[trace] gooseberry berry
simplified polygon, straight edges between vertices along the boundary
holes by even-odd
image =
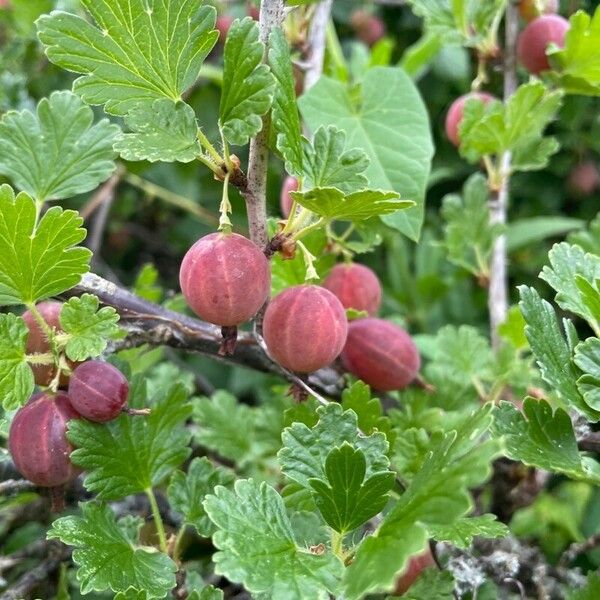
[[[376,314],[381,304],[382,290],[378,277],[371,269],[361,264],[352,263],[350,264],[339,264],[333,267],[322,285],[336,296],[345,308],[360,311],[366,311],[370,316]]]
[[[552,43],[562,48],[564,46],[565,36],[570,26],[569,22],[559,15],[552,14],[541,16],[529,23],[519,36],[517,48],[517,53],[520,61],[529,72],[536,75],[551,68],[546,52],[548,47]]]
[[[10,427],[8,443],[10,453],[17,469],[25,478],[42,487],[55,487],[60,486],[74,479],[81,471],[70,462],[70,454],[73,449],[66,436],[69,420],[82,418],[72,406],[66,393],[60,391],[55,395],[43,392],[33,395],[28,403],[17,411]]]
[[[122,411],[127,399],[129,391],[129,386],[126,378],[118,369],[109,363],[96,360],[92,360],[79,365],[73,372],[70,379],[68,391],[70,402],[80,415],[93,422],[105,422],[116,418]]]
[[[347,321],[344,309],[339,300],[329,291],[321,287],[312,285],[301,285],[287,289],[273,299],[266,309],[263,324],[263,335],[269,353],[274,360],[287,369],[300,373],[309,373],[329,365],[340,353],[345,343],[347,332]]]
[[[342,365],[350,372],[378,391],[389,391],[402,389],[409,385],[417,376],[420,366],[420,358],[416,347],[409,334],[400,327],[390,322],[376,318],[370,317],[353,321],[349,324],[347,341],[341,354]]]

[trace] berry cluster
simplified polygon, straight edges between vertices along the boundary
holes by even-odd
[[[117,368],[108,363],[96,360],[91,360],[80,363],[68,363],[70,370],[62,370],[58,376],[59,387],[64,388],[56,392],[49,390],[34,394],[26,405],[17,411],[10,428],[8,444],[14,463],[21,474],[36,485],[44,487],[59,487],[74,479],[80,472],[70,461],[70,454],[73,449],[67,438],[66,434],[70,420],[83,418],[98,423],[106,422],[116,418],[124,410],[129,392],[129,386],[126,378]],[[33,313],[27,310],[22,316],[29,330],[27,349],[28,355],[43,354],[51,351],[49,341]],[[63,305],[58,302],[44,302],[37,305],[36,309],[48,326],[56,333],[60,333],[59,316]],[[35,384],[44,387],[48,386],[57,376],[58,365],[33,364]]]
[[[409,335],[398,326],[375,317],[382,300],[381,285],[375,273],[365,266],[353,263],[336,265],[321,286],[301,285],[288,288],[273,299],[266,308],[263,324],[263,335],[269,355],[283,367],[296,373],[307,374],[332,364],[339,356],[345,369],[380,391],[398,390],[407,386],[417,375],[420,364],[418,352]],[[268,259],[251,241],[237,234],[223,232],[206,235],[193,245],[183,259],[180,272],[180,283],[186,301],[198,316],[222,327],[227,353],[234,350],[228,339],[229,330],[251,319],[266,302],[270,291],[270,273]],[[345,308],[367,313],[367,318],[360,318],[348,323]],[[290,188],[290,181],[286,181],[281,198],[286,198]]]
[[[555,14],[558,9],[558,0],[520,0],[519,11],[524,20],[528,22],[518,39],[517,53],[520,63],[533,75],[537,75],[552,68],[547,52],[553,45],[560,48],[564,47],[565,37],[570,25],[568,21],[559,15]],[[460,146],[460,127],[464,114],[464,108],[467,101],[473,99],[486,104],[498,99],[494,96],[485,92],[475,91],[459,97],[451,105],[446,116],[445,125],[446,136],[456,146]]]

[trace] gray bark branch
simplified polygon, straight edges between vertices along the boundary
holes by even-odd
[[[282,368],[269,357],[260,346],[251,332],[239,332],[237,346],[233,355],[229,357],[218,356],[221,339],[221,332],[219,327],[168,309],[143,299],[128,291],[92,273],[88,273],[82,277],[81,283],[64,295],[71,296],[79,296],[85,293],[95,294],[104,305],[114,307],[121,316],[120,324],[127,332],[127,337],[112,346],[112,350],[136,347],[146,344],[154,346],[164,346],[202,354],[213,359],[267,373],[278,375],[294,384],[298,384],[298,377]],[[317,392],[333,397],[339,397],[343,384],[341,376],[334,369],[328,368],[319,371],[308,377],[308,385]]]
[[[266,203],[267,172],[269,153],[268,147],[270,124],[270,115],[268,112],[263,118],[263,126],[258,135],[250,141],[249,158],[246,190],[242,191],[247,207],[248,222],[251,239],[262,249],[266,248],[268,241]],[[260,39],[268,48],[268,40],[271,30],[282,23],[284,12],[283,0],[262,0],[260,11]],[[264,59],[265,63],[267,59],[266,52]]]
[[[493,348],[496,352],[502,343],[497,328],[506,320],[508,309],[507,252],[506,235],[499,235],[496,239],[493,246],[490,264],[490,278],[488,296],[488,307],[490,319],[491,339]],[[518,84],[516,69],[516,49],[519,27],[519,18],[517,5],[513,2],[509,2],[506,9],[505,30],[504,77],[504,91],[503,95],[505,101],[512,96],[516,89]],[[511,159],[510,153],[505,153],[500,160],[501,180],[500,189],[495,192],[490,200],[490,224],[505,224],[507,220],[507,212],[509,200],[510,171]]]

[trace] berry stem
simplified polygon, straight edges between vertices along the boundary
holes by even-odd
[[[343,547],[343,534],[339,533],[331,528],[331,548],[333,553],[343,562],[345,561],[345,555]]]
[[[294,239],[298,240],[302,237],[306,236],[309,233],[315,230],[323,227],[327,224],[328,220],[322,216],[315,222],[303,228],[298,231],[293,235]]]
[[[39,353],[29,354],[25,356],[26,360],[29,364],[38,365],[53,365],[55,362],[54,357],[52,353],[48,352],[49,353]]]
[[[229,149],[228,143],[221,127],[219,127],[222,142],[223,152],[224,161],[227,169],[228,174],[234,171],[235,167],[231,159]]]
[[[160,549],[163,553],[168,554],[168,549],[166,536],[163,522],[153,489],[151,487],[144,490],[149,500],[153,517],[158,535]]]
[[[297,246],[302,252],[306,268],[305,281],[320,279],[314,266],[314,262],[316,258],[301,241],[297,241]]]
[[[333,21],[330,20],[327,27],[326,38],[326,46],[328,57],[334,66],[338,78],[345,82],[348,81],[348,68],[344,57],[343,52]]]
[[[173,553],[172,557],[176,564],[180,564],[181,558],[181,547],[182,543],[185,533],[186,528],[185,525],[182,525],[178,532],[173,545]]]
[[[52,391],[56,392],[59,384],[61,371],[60,364],[60,358],[59,351],[55,336],[55,332],[48,324],[34,303],[26,303],[27,308],[34,317],[48,341],[50,352],[53,358],[53,362],[57,367],[55,375],[49,386]]]
[[[220,165],[223,161],[223,159],[216,149],[212,144],[207,137],[200,128],[198,128],[197,135],[198,140],[203,148],[205,148],[209,155],[216,165]]]
[[[228,189],[230,176],[230,172],[228,171],[225,176],[223,184],[223,188],[222,197],[220,205],[219,231],[222,231],[226,233],[230,233],[232,229],[232,224],[228,215],[233,211],[228,196]]]

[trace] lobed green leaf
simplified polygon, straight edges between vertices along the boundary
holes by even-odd
[[[448,525],[432,526],[428,527],[431,534],[437,541],[443,541],[448,542],[459,548],[468,549],[471,545],[474,537],[493,538],[506,537],[509,533],[509,528],[503,523],[497,521],[497,516],[492,514],[484,514],[473,517],[462,517]]]
[[[34,201],[22,191],[16,198],[11,187],[3,184],[0,188],[0,305],[28,304],[57,295],[79,283],[82,274],[88,271],[91,253],[87,248],[75,247],[85,238],[86,232],[80,227],[83,221],[76,211],[52,207],[38,220],[38,210]]]
[[[197,132],[198,128],[194,111],[187,103],[179,101],[174,103],[171,99],[159,99],[151,103],[142,103],[135,106],[128,112],[125,118],[125,124],[133,133],[122,133],[115,142],[114,148],[123,159],[130,161],[147,160],[151,162],[161,161],[166,162],[190,162],[196,158],[200,151],[197,139]]]
[[[558,83],[568,93],[581,95],[600,96],[600,90],[600,20],[600,8],[596,8],[594,15],[590,17],[586,12],[580,10],[570,16],[570,27],[566,34],[564,48],[552,47],[548,53],[551,61],[557,68],[559,72]]]
[[[394,474],[389,471],[378,472],[367,479],[365,478],[367,465],[364,453],[360,449],[356,449],[345,441],[340,447],[334,448],[329,452],[325,461],[325,472],[326,480],[312,478],[307,481],[315,492],[315,503],[324,519],[331,528],[342,534],[352,531],[379,513],[385,506],[389,499],[388,493],[394,482]]]
[[[275,79],[266,64],[262,64],[264,52],[264,45],[259,39],[259,24],[250,17],[234,21],[227,34],[224,51],[224,63],[222,91],[220,104],[219,121],[224,137],[233,145],[244,145],[262,129],[262,116],[270,109],[275,86]]]
[[[0,314],[0,396],[2,400],[2,405],[5,410],[12,410],[18,408],[28,400],[34,390],[34,380],[33,373],[26,360],[26,345],[28,334],[28,329],[23,320],[12,313]]]
[[[276,81],[272,110],[272,126],[276,141],[276,146],[284,159],[287,172],[297,177],[301,177],[303,173],[303,150],[300,119],[296,100],[295,83],[289,46],[284,33],[281,28],[277,27],[272,30],[269,40],[269,64]]]
[[[539,278],[545,280],[556,292],[555,300],[560,307],[586,319],[594,327],[600,327],[600,316],[598,291],[594,287],[596,282],[600,277],[600,256],[584,252],[580,247],[563,243],[555,244],[548,255],[550,266],[544,266]]]
[[[73,554],[73,561],[77,566],[77,578],[81,585],[81,593],[86,594],[93,591],[104,591],[109,589],[115,592],[128,592],[124,597],[139,600],[140,592],[132,596],[127,590],[131,587],[144,591],[148,599],[164,597],[175,585],[176,564],[168,557],[152,548],[134,545],[124,532],[120,529],[110,508],[94,502],[81,503],[82,516],[72,516],[62,517],[54,521],[47,535],[48,539],[58,539],[67,544],[75,547]]]
[[[308,549],[298,546],[282,499],[275,489],[265,483],[259,483],[251,479],[236,481],[234,491],[218,486],[213,495],[209,495],[204,502],[205,510],[217,528],[212,541],[219,550],[213,557],[216,572],[225,576],[231,581],[241,583],[251,594],[263,594],[271,598],[285,598],[291,600],[326,600],[332,594],[336,594],[343,567],[339,559],[327,551],[323,554],[312,554]]]
[[[480,174],[475,174],[470,177],[464,185],[462,197],[453,194],[443,197],[442,216],[446,222],[444,230],[445,242],[449,260],[465,269],[474,275],[487,275],[489,271],[489,262],[493,244],[498,234],[502,232],[502,227],[498,225],[491,225],[490,220],[488,203],[489,197],[489,189],[486,178]]]
[[[71,455],[73,462],[84,468],[87,473],[84,483],[87,489],[96,493],[100,500],[111,500],[141,492],[161,483],[168,475],[186,459],[190,452],[189,445],[191,434],[184,428],[184,422],[191,414],[191,406],[186,402],[187,394],[182,384],[174,384],[165,396],[152,403],[147,396],[147,383],[138,377],[133,383],[128,403],[133,408],[151,407],[151,413],[146,416],[132,416],[125,414],[106,424],[97,424],[82,420],[71,420],[67,436],[76,448]]]
[[[115,170],[113,143],[121,129],[104,118],[94,125],[94,112],[75,95],[67,91],[59,91],[40,101],[35,114],[28,110],[6,112],[0,123],[0,173],[10,179],[18,188],[27,193],[39,202],[67,198],[92,190],[108,178]]]
[[[319,420],[315,426],[310,428],[303,423],[294,423],[283,431],[282,436],[283,446],[277,455],[283,472],[290,479],[310,489],[309,479],[326,480],[325,463],[331,449],[340,446],[345,442],[362,451],[366,459],[366,476],[370,477],[377,473],[387,471],[389,462],[386,456],[388,444],[383,433],[374,433],[369,436],[359,435],[356,413],[350,410],[344,411],[339,404],[333,403],[318,409]]]
[[[50,61],[65,69],[83,75],[74,82],[73,90],[88,104],[103,105],[106,113],[123,116],[143,102],[150,104],[159,99],[167,98],[175,102],[181,99],[182,93],[192,86],[198,77],[202,63],[216,43],[219,33],[214,29],[216,12],[214,8],[196,0],[182,0],[178,2],[165,2],[161,0],[82,0],[82,4],[94,19],[95,25],[78,16],[59,11],[41,17],[37,22],[38,34]]]
[[[84,294],[80,297],[75,297],[70,299],[63,305],[60,316],[61,330],[69,336],[65,349],[68,358],[75,361],[81,361],[98,356],[104,352],[109,341],[116,338],[121,334],[118,326],[119,316],[115,309],[107,306],[99,309],[99,301],[96,296],[89,294]]]
[[[367,71],[360,85],[353,88],[324,76],[299,99],[300,109],[309,127],[314,131],[323,126],[333,125],[347,134],[347,147],[363,149],[370,161],[365,174],[371,187],[386,190],[393,190],[416,203],[409,210],[384,214],[382,219],[387,225],[396,229],[414,240],[418,239],[424,215],[424,198],[433,152],[433,146],[427,112],[417,89],[408,75],[401,68],[375,67]],[[409,208],[405,205],[397,208]]]
[[[554,309],[549,303],[541,298],[535,289],[520,285],[519,290],[521,298],[520,307],[526,322],[525,333],[540,370],[542,377],[560,397],[566,403],[594,422],[600,420],[600,412],[588,406],[578,389],[576,383],[580,373],[572,361],[572,348],[561,332]]]
[[[385,517],[375,534],[364,539],[359,546],[354,560],[345,572],[344,587],[347,597],[352,600],[362,598],[365,594],[388,589],[393,586],[396,576],[405,566],[410,556],[420,553],[426,546],[428,525],[448,525],[471,510],[472,501],[467,489],[485,482],[491,471],[491,462],[497,454],[497,444],[492,441],[481,441],[491,423],[491,407],[486,406],[476,413],[461,426],[460,430],[438,435],[426,459],[406,491]]]
[[[346,138],[346,133],[332,126],[318,128],[311,143],[303,139],[303,167],[304,171],[303,188],[309,190],[315,187],[334,187],[347,194],[354,191],[363,190],[368,186],[368,180],[364,173],[369,165],[369,159],[364,150],[357,148],[347,149]]]
[[[397,192],[387,192],[380,190],[363,190],[346,194],[335,187],[317,187],[304,192],[291,192],[291,196],[301,205],[322,217],[332,220],[349,221],[353,222],[365,220],[375,216],[390,214],[402,209],[406,209],[414,206],[414,202],[407,200],[400,200]]]
[[[600,479],[600,464],[579,453],[570,417],[565,411],[559,408],[554,411],[546,401],[528,398],[524,401],[522,414],[512,403],[502,402],[494,412],[494,424],[492,430],[495,435],[503,438],[505,454],[510,458],[541,469],[561,473],[571,478],[598,483]]]
[[[215,467],[207,457],[193,459],[186,472],[176,471],[172,477],[168,489],[169,502],[173,509],[183,516],[185,523],[193,525],[200,536],[209,537],[214,531],[214,527],[207,515],[202,503],[207,495],[213,492],[216,485],[227,486],[235,480],[234,473],[222,467]]]

